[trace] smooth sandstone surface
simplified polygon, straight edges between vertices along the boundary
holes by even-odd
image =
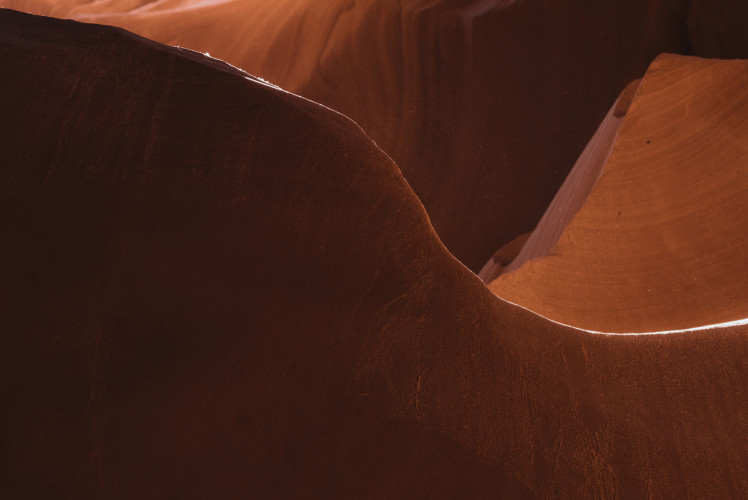
[[[0,66],[14,78],[0,78],[0,132],[3,142],[0,182],[0,292],[4,334],[0,341],[1,496],[5,498],[247,498],[332,498],[542,498],[743,497],[748,487],[748,333],[745,326],[662,335],[618,336],[593,334],[557,325],[498,299],[440,244],[423,208],[393,162],[351,121],[332,111],[265,84],[225,64],[193,52],[167,47],[110,27],[93,26],[0,10]],[[662,59],[658,72],[707,63]],[[653,128],[653,148],[665,146],[667,131]]]
[[[521,234],[533,230],[587,142],[624,86],[642,75],[651,61],[661,52],[688,53],[691,49],[687,27],[688,0],[632,0],[624,2],[575,0],[235,0],[213,1],[180,0],[156,1],[134,0],[3,0],[6,7],[42,14],[120,26],[157,41],[206,52],[283,88],[323,104],[352,118],[397,164],[428,211],[438,235],[453,254],[475,272],[501,247]]]
[[[556,321],[591,330],[609,332],[640,332],[682,329],[748,318],[748,304],[745,299],[748,288],[748,239],[745,234],[748,217],[748,60],[721,61],[669,55],[660,56],[647,71],[625,117],[596,185],[560,235],[556,236],[565,210],[577,208],[574,193],[589,186],[591,177],[570,175],[543,219],[541,224],[506,273],[490,284],[495,294]],[[558,240],[554,245],[529,250],[532,241]]]
[[[478,276],[486,283],[490,283],[503,273],[514,271],[529,260],[548,255],[577,211],[581,208],[600,176],[614,145],[622,120],[639,85],[639,80],[635,80],[626,87],[607,114],[575,164],[561,188],[552,201],[534,231],[526,236],[521,237],[499,250],[484,266]]]

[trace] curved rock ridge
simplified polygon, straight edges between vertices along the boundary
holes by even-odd
[[[748,318],[748,303],[744,294],[748,287],[748,241],[744,229],[748,223],[748,83],[748,60],[720,61],[663,54],[650,66],[624,120],[599,180],[550,252],[545,247],[528,261],[521,258],[533,240],[554,240],[553,227],[540,225],[509,270],[489,285],[495,294],[556,321],[590,330],[608,332],[639,332],[682,329]],[[566,195],[584,184],[573,172],[553,203],[565,206]],[[559,207],[552,205],[543,220],[555,217]]]
[[[642,74],[658,53],[690,51],[686,24],[688,0],[636,0],[619,3],[576,0],[545,1],[435,0],[228,0],[222,2],[118,0],[63,0],[45,3],[34,0],[5,0],[5,7],[123,27],[154,40],[206,52],[291,91],[342,112],[356,121],[399,166],[429,213],[440,238],[455,256],[476,272],[496,249],[534,228],[598,124],[625,85]]]
[[[498,299],[440,244],[421,205],[395,166],[351,121],[332,111],[262,83],[214,59],[157,44],[117,29],[0,11],[0,65],[12,78],[0,78],[0,229],[0,310],[4,333],[0,341],[1,435],[0,497],[6,498],[300,498],[457,498],[741,497],[748,488],[748,355],[746,327],[650,336],[605,336],[562,327]]]

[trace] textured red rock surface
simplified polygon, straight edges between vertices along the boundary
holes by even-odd
[[[116,29],[40,18],[0,9],[0,66],[8,77],[0,79],[0,133],[2,137],[0,303],[3,330],[0,360],[1,497],[8,498],[184,498],[413,497],[542,498],[743,497],[748,488],[748,337],[745,326],[665,335],[623,336],[597,335],[562,327],[498,299],[441,245],[422,207],[395,165],[352,122],[332,111],[266,85],[218,61],[191,52],[162,46]]]
[[[532,231],[592,134],[624,86],[641,75],[659,52],[690,52],[687,21],[688,0],[631,0],[624,2],[573,0],[404,0],[230,0],[226,1],[66,0],[5,0],[5,7],[120,26],[155,40],[207,52],[247,71],[350,116],[397,163],[426,208],[441,239],[455,256],[476,272],[496,250],[522,233]]]
[[[555,225],[541,223],[509,270],[490,286],[500,296],[562,323],[597,331],[614,332],[639,332],[688,328],[748,318],[746,295],[748,288],[748,239],[745,234],[748,218],[748,60],[724,61],[665,55],[655,60],[644,78],[625,117],[597,185],[558,239]],[[579,201],[573,193],[588,185],[583,177],[574,177],[574,170],[542,221],[563,219],[562,211]],[[523,255],[534,240],[544,241],[550,238],[558,241],[551,248],[543,247],[523,261]]]

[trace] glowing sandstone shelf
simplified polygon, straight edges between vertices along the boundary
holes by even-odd
[[[535,260],[520,262],[517,270],[502,275],[489,286],[495,294],[558,322],[596,331],[613,332],[638,332],[681,329],[748,318],[748,154],[748,60],[723,61],[666,55],[657,58],[646,74],[621,125],[611,153],[602,170],[602,176],[553,247],[530,256]],[[559,193],[558,204],[564,205],[565,195],[583,180],[572,175]],[[542,222],[528,242],[550,230]],[[553,219],[556,213],[551,209],[546,216]]]

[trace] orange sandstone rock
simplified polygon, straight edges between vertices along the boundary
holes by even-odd
[[[592,334],[555,324],[500,300],[441,246],[422,206],[395,166],[352,122],[332,111],[269,86],[229,66],[193,52],[167,47],[113,28],[66,22],[0,10],[0,67],[12,77],[0,79],[0,229],[0,315],[3,319],[0,354],[1,497],[6,498],[244,498],[248,497],[457,498],[741,497],[748,488],[748,397],[748,339],[745,326],[663,335],[617,336]],[[659,60],[662,75],[694,63]],[[668,134],[655,126],[653,140],[665,140]]]
[[[509,270],[490,285],[492,290],[501,297],[535,311],[550,319],[582,328],[608,332],[639,332],[687,328],[748,318],[745,293],[748,288],[748,242],[744,229],[748,223],[748,62],[709,60],[664,54],[655,61],[643,79],[603,167],[600,179],[585,200],[574,199],[568,194],[589,186],[590,177],[572,172],[540,224]],[[581,210],[569,205],[583,200]],[[533,244],[538,241],[552,243],[543,247]]]

